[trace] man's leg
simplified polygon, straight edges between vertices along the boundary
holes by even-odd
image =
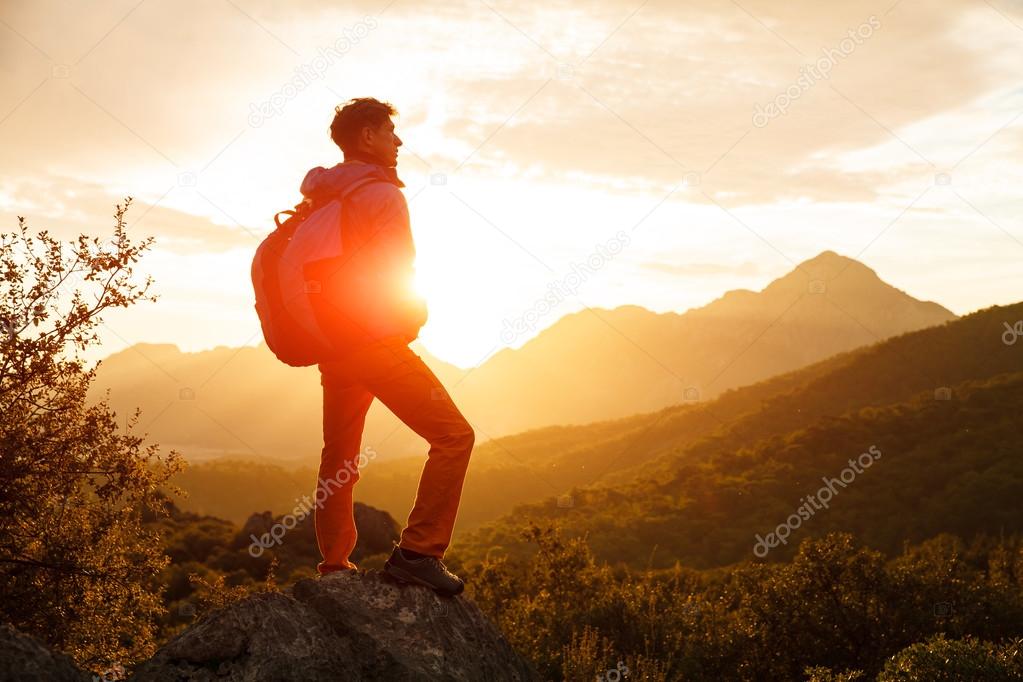
[[[408,348],[407,343],[396,336],[364,348],[352,367],[362,385],[431,446],[420,481],[415,502],[398,546],[426,555],[442,557],[450,543],[464,480],[475,438],[473,429],[455,405],[439,380],[418,355]]]
[[[323,425],[324,445],[321,456],[315,501],[317,505],[314,519],[317,541],[323,560],[316,568],[320,574],[355,567],[348,559],[358,539],[353,512],[353,488],[359,477],[357,463],[366,416],[374,396],[358,383],[352,383],[347,376],[325,365],[321,369],[321,384],[323,388]]]

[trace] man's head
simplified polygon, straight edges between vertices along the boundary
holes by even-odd
[[[373,98],[356,98],[335,109],[336,113],[330,128],[331,138],[341,149],[346,158],[352,156],[373,158],[386,167],[394,167],[397,163],[397,148],[402,145],[402,141],[394,132],[394,125],[390,117],[397,114],[397,110],[389,103],[379,101]]]

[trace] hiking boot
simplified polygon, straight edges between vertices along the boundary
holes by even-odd
[[[429,588],[444,596],[456,596],[464,590],[464,583],[462,579],[450,572],[439,558],[430,556],[415,559],[407,558],[399,547],[395,547],[390,557],[384,565],[384,572],[394,578],[402,582],[421,585]]]

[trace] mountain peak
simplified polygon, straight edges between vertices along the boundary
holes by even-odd
[[[103,359],[104,363],[115,363],[126,359],[144,362],[147,358],[151,360],[156,359],[160,361],[181,355],[181,349],[174,343],[161,343],[139,342],[110,354]]]
[[[796,266],[792,274],[801,271],[805,274],[824,279],[832,279],[843,273],[848,270],[863,276],[867,276],[880,280],[876,272],[858,260],[840,254],[830,250],[825,250],[814,257],[806,260]]]
[[[816,256],[806,261],[807,263],[814,262],[828,263],[829,262],[846,262],[851,261],[858,262],[851,258],[842,255],[832,250],[824,250]]]

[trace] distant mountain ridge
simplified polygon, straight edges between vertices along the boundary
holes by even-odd
[[[682,313],[654,313],[638,306],[585,310],[565,316],[558,323],[517,350],[503,349],[466,378],[455,393],[472,409],[499,388],[503,406],[532,405],[530,413],[504,409],[492,415],[480,410],[482,426],[492,435],[513,433],[549,424],[579,424],[653,410],[695,398],[707,400],[728,389],[749,384],[891,336],[943,323],[957,316],[936,303],[920,301],[883,282],[873,270],[856,261],[827,250],[757,292],[734,290],[705,306]],[[540,386],[557,386],[559,390],[536,390]]]
[[[656,410],[665,406],[713,398],[728,389],[746,385],[891,336],[956,319],[954,314],[937,304],[918,300],[880,280],[873,269],[827,250],[757,292],[734,290],[705,306],[682,313],[654,313],[636,305],[590,309],[566,315],[518,349],[503,349],[478,367],[466,371],[435,358],[416,342],[412,347],[448,387],[457,404],[477,430],[477,442],[548,425],[582,424]],[[277,362],[264,346],[216,349],[187,354],[168,344],[139,344],[107,358],[100,367],[92,395],[111,389],[111,405],[122,415],[143,408],[140,426],[156,442],[176,448],[193,460],[232,456],[308,465],[317,461],[321,445],[321,393],[316,368],[294,369]],[[368,414],[364,444],[372,444],[384,459],[425,454],[425,443],[376,401]]]

